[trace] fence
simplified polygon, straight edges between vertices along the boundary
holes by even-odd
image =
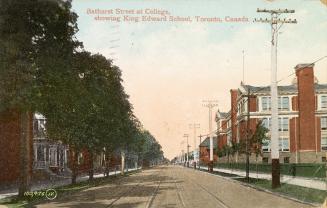
[[[325,178],[326,176],[326,165],[324,164],[318,164],[306,163],[296,164],[288,163],[290,164],[282,163],[284,164],[280,164],[280,171],[281,175],[300,176],[300,177],[321,178]],[[246,167],[246,163],[215,163],[214,167],[219,168],[231,169],[240,170],[244,170],[245,172]],[[253,164],[251,163],[249,167],[250,171],[253,172],[267,173],[271,174],[271,164],[263,164],[261,163],[257,164]]]

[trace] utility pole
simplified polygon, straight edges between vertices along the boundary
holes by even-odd
[[[194,159],[193,166],[195,170],[196,168],[196,164],[198,160],[199,162],[198,157],[200,156],[198,156],[197,152],[198,154],[197,148],[198,150],[196,143],[196,129],[199,128],[200,128],[200,124],[196,123],[192,123],[194,124],[189,124],[189,126],[192,130],[193,128],[193,135],[194,139],[193,144],[194,144],[193,153],[194,158],[192,159]],[[197,159],[195,156],[197,154]]]
[[[244,50],[242,50],[242,60],[243,58],[242,67],[242,82],[244,83],[245,82],[244,78],[245,74],[244,67]]]
[[[184,137],[186,137],[187,141],[187,147],[186,162],[188,168],[189,166],[189,146],[190,148],[188,140],[189,135],[188,134],[184,134],[183,138]]]
[[[205,136],[200,134],[198,137],[199,137],[199,162],[198,166],[200,170],[200,165],[201,151],[200,146],[202,142],[202,137]]]
[[[247,119],[246,138],[245,150],[246,154],[246,179],[248,183],[249,181],[249,167],[250,163],[249,161],[250,151],[249,144],[251,132],[250,125],[250,100],[251,96],[250,92],[250,88],[248,87],[247,91],[247,95],[243,96],[246,97],[247,97]]]
[[[184,140],[180,143],[181,149],[181,161],[183,164],[184,165],[185,160],[184,149],[183,148],[184,144]]]
[[[272,169],[272,188],[280,187],[280,175],[279,152],[279,140],[278,119],[278,109],[277,74],[277,44],[278,32],[282,25],[286,23],[290,23],[294,24],[298,21],[289,19],[288,20],[278,18],[282,14],[289,13],[293,13],[296,11],[286,9],[280,10],[282,9],[275,10],[257,9],[257,13],[258,12],[270,13],[271,17],[270,19],[262,19],[262,18],[253,20],[256,22],[267,23],[271,25],[272,38],[271,43],[272,44],[271,49],[271,147]]]
[[[216,100],[205,100],[202,102],[204,102],[203,106],[206,107],[208,107],[209,111],[209,129],[210,147],[210,161],[208,165],[209,167],[209,172],[213,172],[213,140],[212,123],[212,108],[218,106],[218,101]]]

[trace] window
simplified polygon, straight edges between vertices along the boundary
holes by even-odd
[[[327,96],[321,96],[321,108],[323,109],[327,108]]]
[[[263,140],[262,149],[263,152],[269,152],[270,150],[270,139],[266,139],[268,140]]]
[[[279,126],[279,131],[288,131],[289,127],[289,122],[288,118],[279,118],[279,122],[278,120]]]
[[[290,161],[290,157],[284,157],[284,163],[289,163]]]
[[[245,105],[244,100],[241,100],[239,105],[239,109],[240,109],[239,113],[241,113],[245,112]]]
[[[290,108],[290,104],[289,97],[278,97],[278,109],[284,111],[288,111]],[[263,97],[261,98],[262,106],[262,110],[264,111],[271,110],[271,97]]]
[[[271,125],[271,118],[263,118],[262,121],[264,127],[268,129],[270,129]]]
[[[321,117],[321,130],[327,130],[327,117]]]
[[[321,138],[321,149],[323,150],[327,150],[327,135],[323,135]]]
[[[57,166],[57,149],[55,148],[51,148],[50,147],[49,152],[50,166]]]
[[[284,111],[288,111],[289,109],[289,97],[279,97],[278,100],[278,109]]]
[[[264,111],[271,110],[271,98],[269,97],[262,97],[262,110]]]
[[[284,137],[286,138],[279,138],[279,151],[289,151],[289,141],[288,137]]]

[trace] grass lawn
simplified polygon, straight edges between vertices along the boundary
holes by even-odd
[[[54,188],[58,195],[57,195],[56,199],[60,198],[60,197],[69,195],[85,189],[93,187],[98,186],[112,182],[120,178],[125,177],[140,171],[141,170],[134,170],[136,171],[132,171],[125,173],[125,176],[116,175],[118,176],[113,175],[108,177],[95,178],[93,181],[85,181],[74,184],[67,185]],[[13,196],[11,197],[5,198],[0,200],[0,205],[5,205],[10,208],[23,207],[25,207],[40,203],[41,202],[49,200],[44,196],[27,196],[23,197]],[[38,192],[44,193],[47,190],[39,190]]]
[[[297,199],[301,201],[312,203],[321,204],[323,203],[327,196],[327,191],[320,190],[294,185],[283,183],[282,183],[280,188],[274,189],[271,188],[271,181],[262,179],[250,178],[250,180],[249,184],[258,188],[261,189],[269,190],[269,191],[278,193],[285,196],[291,197]],[[246,178],[238,176],[238,175],[227,173],[214,171],[213,174],[218,175],[229,178],[245,183],[247,183]],[[203,170],[201,171],[208,172],[207,170]]]
[[[327,196],[327,191],[320,190],[294,185],[283,183],[282,182],[281,187],[274,189],[271,188],[271,182],[270,180],[258,179],[250,178],[250,184],[255,186],[261,188],[287,196],[303,201],[311,203],[319,203],[319,204],[323,203]],[[246,178],[240,178],[238,179],[234,179],[239,181],[246,182]]]

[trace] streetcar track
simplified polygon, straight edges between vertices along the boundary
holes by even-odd
[[[211,192],[202,185],[194,180],[195,179],[190,178],[190,181],[191,179],[193,183],[194,181],[194,184],[198,185],[200,188],[210,195],[216,199],[216,201],[218,201],[220,205],[224,208],[231,208],[226,204],[218,197],[213,193]]]
[[[140,186],[140,184],[144,181],[140,180],[139,180],[137,184],[127,190],[120,193],[111,203],[104,207],[108,208],[113,207],[115,203],[121,199],[129,193],[133,191]],[[149,208],[152,204],[155,197],[158,191],[160,185],[162,181],[163,180],[160,180],[155,190],[151,196],[151,197],[146,206],[146,208]],[[157,173],[162,171],[158,171],[150,175],[150,177],[153,177],[158,175],[160,173]],[[115,187],[117,187],[122,184],[120,183]]]
[[[186,206],[180,192],[179,188],[178,188],[176,180],[174,178],[174,183],[175,185],[178,198],[180,201],[183,207],[185,208]]]
[[[155,190],[152,194],[149,201],[147,203],[145,207],[148,208],[150,208],[151,207],[156,196],[158,192],[160,186],[163,179],[162,179],[160,180],[159,181],[159,182]],[[162,171],[161,169],[159,173],[163,172]]]
[[[139,180],[137,184],[125,191],[124,191],[117,196],[116,199],[114,199],[111,203],[104,207],[108,208],[113,207],[113,205],[123,197],[127,195],[126,194],[131,192],[137,188],[141,184],[142,180]],[[119,187],[120,184],[121,186],[121,183],[119,183],[115,186],[118,187]],[[152,174],[150,176],[152,177],[156,174]]]
[[[119,195],[119,196],[108,205],[107,204],[106,208],[110,208],[111,207],[119,200],[125,195],[131,191],[132,191],[140,185],[141,181],[136,184],[136,185],[129,189],[125,191],[120,194]]]
[[[160,180],[155,190],[152,194],[149,201],[148,202],[145,207],[148,208],[150,208],[152,205],[155,198],[157,194],[162,181],[163,180]]]

